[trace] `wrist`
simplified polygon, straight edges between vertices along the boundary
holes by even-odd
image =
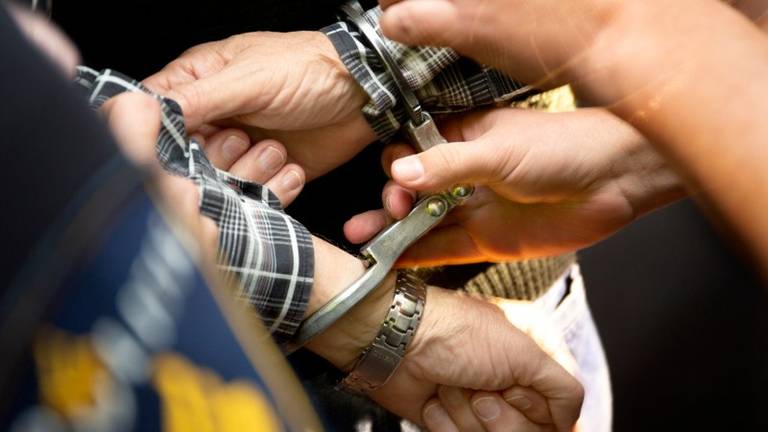
[[[632,219],[634,219],[685,196],[685,189],[683,183],[667,161],[656,151],[648,140],[630,125],[604,109],[587,109],[565,115],[576,116],[586,136],[593,131],[592,139],[595,145],[589,154],[593,154],[593,165],[598,172],[603,169],[609,169],[602,176],[608,181],[604,184],[617,189],[631,208]]]
[[[634,87],[633,79],[637,74],[635,70],[639,64],[650,64],[651,59],[639,57],[645,55],[651,55],[653,50],[643,48],[648,44],[649,33],[659,32],[658,18],[649,5],[652,1],[646,2],[607,1],[600,19],[597,23],[598,29],[593,36],[591,43],[582,55],[566,69],[565,76],[580,100],[596,106],[608,106],[621,99],[621,94],[627,94],[627,87]],[[648,77],[653,75],[645,75],[645,83],[649,82]]]
[[[338,51],[329,37],[321,31],[312,32],[317,50],[319,61],[328,64],[333,72],[330,76],[333,81],[332,87],[339,96],[335,98],[339,107],[343,107],[346,112],[350,113],[344,121],[346,132],[353,139],[363,145],[373,142],[378,137],[363,114],[363,107],[369,101],[369,97],[341,59]]]
[[[391,304],[395,282],[394,273],[391,273],[380,286],[324,332],[309,342],[306,347],[346,372],[353,366],[355,361],[376,336]],[[315,282],[306,315],[310,314],[321,307],[360,277],[365,271],[362,261],[343,251],[321,240],[314,238],[316,261]]]
[[[332,78],[334,81],[334,87],[339,89],[342,95],[342,100],[353,107],[360,113],[362,108],[368,100],[368,96],[349,71],[342,61],[338,52],[327,35],[319,31],[311,32],[314,43],[317,49],[319,60],[331,66],[334,72]]]

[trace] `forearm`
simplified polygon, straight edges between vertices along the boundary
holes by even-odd
[[[768,185],[768,170],[763,169],[768,156],[768,122],[764,119],[768,111],[768,40],[754,25],[725,5],[715,2],[655,2],[630,2],[598,39],[587,69],[577,70],[572,77],[580,93],[608,107],[611,111],[635,126],[688,175],[693,186],[704,195],[754,249],[763,263],[768,263],[768,226],[763,215],[768,208],[768,200],[754,197]]]
[[[631,206],[636,217],[641,216],[681,198],[687,194],[680,178],[669,164],[638,131],[605,109],[589,108],[566,114],[582,117],[584,133],[595,143],[593,156],[596,166],[603,165],[611,172],[606,178],[612,179],[612,185],[618,188],[620,192]]]

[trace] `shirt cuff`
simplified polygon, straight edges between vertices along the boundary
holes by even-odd
[[[219,268],[223,277],[237,288],[237,296],[246,301],[258,312],[267,328],[278,343],[285,343],[297,331],[305,313],[313,284],[314,252],[311,236],[305,227],[284,212],[277,197],[264,186],[246,181],[214,168],[198,144],[188,139],[181,108],[173,101],[153,93],[140,83],[115,71],[105,70],[100,72],[80,67],[75,81],[86,90],[92,108],[97,109],[110,98],[127,91],[146,93],[156,98],[161,106],[162,124],[155,148],[158,160],[165,170],[194,181],[200,192],[200,212],[216,222],[219,233]]]
[[[374,50],[370,49],[354,24],[346,22],[337,22],[321,30],[331,41],[347,69],[369,97],[369,101],[363,108],[363,113],[380,140],[386,141],[400,129],[400,125],[406,119],[406,114],[400,103],[398,89]],[[381,37],[412,90],[416,91],[431,82],[437,74],[457,60],[460,56],[453,50],[448,48],[428,47],[410,47]],[[380,8],[376,7],[365,12],[363,17],[381,34],[378,24],[381,13]]]
[[[525,94],[526,86],[493,69],[481,66],[465,58],[461,58],[453,49],[436,47],[410,47],[382,38],[394,60],[399,66],[409,86],[416,94],[425,109],[435,114],[461,112],[477,107],[520,97]],[[347,69],[369,97],[369,101],[363,108],[363,113],[380,140],[387,141],[398,131],[407,117],[401,102],[399,92],[386,69],[374,51],[367,46],[367,41],[362,37],[354,24],[346,22],[337,22],[320,30],[331,40]],[[365,12],[364,17],[381,35],[378,24],[381,12],[377,7]]]

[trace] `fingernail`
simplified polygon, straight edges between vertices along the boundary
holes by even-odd
[[[417,156],[412,156],[397,160],[393,163],[392,168],[393,176],[404,181],[413,181],[417,180],[424,175],[424,169],[422,164]]]
[[[269,146],[260,153],[259,158],[259,163],[261,167],[264,172],[272,172],[276,171],[281,167],[285,160],[283,154],[273,147]],[[297,175],[294,171],[289,171],[294,173],[294,175]]]
[[[489,421],[494,419],[500,415],[500,409],[495,399],[491,397],[484,397],[477,400],[473,403],[474,410],[481,419],[485,421]]]
[[[222,151],[225,157],[229,160],[233,162],[237,159],[244,153],[247,148],[248,143],[239,136],[234,135],[225,139],[225,140],[222,146]]]
[[[296,172],[291,170],[286,173],[283,177],[281,182],[283,187],[286,191],[290,191],[294,190],[298,188],[302,185],[302,180],[300,175]]]
[[[386,210],[390,213],[392,212],[392,195],[390,194],[385,197],[385,206]]]
[[[528,397],[521,395],[517,395],[515,396],[511,396],[504,399],[511,405],[521,410],[525,410],[529,409],[532,405],[532,401]]]
[[[436,428],[440,430],[455,430],[453,423],[450,419],[448,414],[442,406],[438,403],[434,403],[427,406],[423,413],[424,421],[432,428]]]

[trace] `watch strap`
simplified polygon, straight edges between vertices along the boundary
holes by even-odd
[[[426,286],[423,281],[407,270],[398,270],[393,301],[377,335],[373,341],[364,351],[352,370],[342,381],[339,386],[345,390],[360,393],[366,393],[383,386],[394,373],[401,362],[422,318],[426,300]]]

